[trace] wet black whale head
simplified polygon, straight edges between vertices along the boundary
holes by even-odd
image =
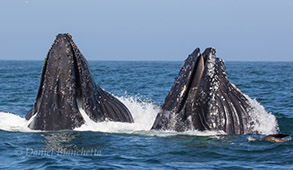
[[[87,62],[74,43],[70,34],[58,34],[47,55],[41,75],[39,87],[33,108],[26,114],[26,119],[32,121],[29,125],[30,129],[43,130],[50,130],[73,129],[82,125],[85,121],[81,113],[85,114],[91,119],[97,122],[106,120],[126,122],[133,122],[133,119],[129,111],[119,100],[96,85],[89,71]]]
[[[174,130],[179,131],[194,130],[220,130],[224,131],[228,134],[240,134],[253,133],[250,122],[249,110],[251,109],[249,102],[239,89],[229,81],[225,73],[224,61],[215,56],[216,50],[213,48],[207,48],[201,55],[199,48],[196,48],[188,57],[185,61],[172,87],[161,108],[151,129],[162,130]]]

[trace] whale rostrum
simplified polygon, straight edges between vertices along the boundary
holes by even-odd
[[[86,122],[80,112],[81,110],[85,112],[89,118],[96,122],[105,121],[133,122],[133,119],[128,109],[119,100],[109,93],[100,88],[95,82],[90,73],[87,62],[73,41],[70,34],[58,34],[47,55],[41,75],[39,87],[33,108],[28,112],[25,118],[31,121],[28,128],[39,130],[50,130],[73,129],[80,126]]]

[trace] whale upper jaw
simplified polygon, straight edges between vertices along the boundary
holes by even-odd
[[[227,78],[225,71],[224,61],[215,56],[216,50],[213,48],[208,48],[201,54],[198,48],[187,57],[174,83],[161,108],[151,129],[162,130],[174,130],[179,131],[194,130],[211,130],[224,131],[229,134],[241,134],[252,133],[249,122],[249,116],[250,104],[246,98]]]
[[[98,85],[96,85],[89,71],[87,62],[73,41],[71,35],[67,34],[58,34],[46,57],[41,75],[39,88],[33,108],[27,113],[26,118],[28,121],[31,117],[33,119],[29,125],[30,129],[43,130],[50,130],[73,129],[80,126],[86,122],[80,113],[80,109],[84,110],[87,115],[94,121],[101,121],[108,120],[126,122],[133,122],[133,119],[129,111],[120,101],[110,94],[101,89]]]

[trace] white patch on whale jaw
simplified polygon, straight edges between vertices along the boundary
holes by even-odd
[[[186,90],[186,84],[182,89],[180,95],[180,97],[181,99],[184,94]],[[177,98],[177,100],[178,100],[178,99]]]
[[[86,111],[82,108],[83,104],[82,103],[82,99],[76,99],[77,104],[78,108],[79,111],[81,115],[84,120],[84,124],[87,125],[94,125],[96,122],[91,119],[86,113]]]
[[[38,112],[34,114],[33,115],[27,122],[27,126],[32,129],[31,127],[34,127],[35,119],[36,115],[37,117]]]

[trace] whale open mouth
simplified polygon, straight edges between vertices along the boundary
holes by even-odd
[[[26,116],[27,121],[33,116],[35,116],[29,126],[31,129],[46,130],[75,129],[73,128],[80,127],[85,121],[80,112],[80,108],[87,114],[89,118],[95,121],[106,121],[104,120],[127,122],[133,122],[133,118],[128,110],[119,100],[96,85],[89,71],[87,62],[73,41],[70,34],[58,34],[48,53],[42,70],[39,88],[34,106],[28,113]]]
[[[250,133],[249,124],[248,122],[249,116],[248,112],[250,108],[249,102],[236,86],[232,84],[226,76],[224,62],[215,56],[216,50],[212,48],[208,48],[201,54],[198,48],[187,57],[169,93],[164,102],[152,128],[153,129],[171,130],[182,131],[194,129],[199,130],[222,130],[227,133],[238,134]]]
[[[195,92],[198,90],[205,68],[210,67],[212,67],[206,65],[207,61],[210,62],[208,63],[212,62],[207,60],[212,60],[215,53],[215,49],[211,48],[207,49],[202,55],[199,50],[201,49],[197,48],[188,57],[185,61],[177,77],[176,78],[174,83],[168,95],[165,100],[164,104],[162,105],[162,109],[171,111],[176,112],[180,112],[184,106],[191,92],[191,91]]]

